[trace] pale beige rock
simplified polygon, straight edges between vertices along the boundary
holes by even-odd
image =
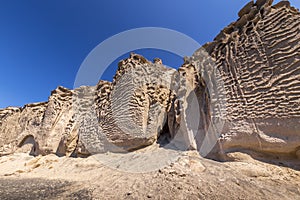
[[[46,185],[42,191],[43,198],[49,192],[51,198],[74,199],[70,194],[83,198],[116,199],[143,199],[148,198],[163,199],[296,199],[300,197],[299,161],[300,155],[300,109],[299,96],[300,76],[299,29],[300,13],[285,0],[271,7],[272,0],[260,0],[255,3],[249,3],[239,13],[239,19],[221,31],[214,41],[205,45],[190,57],[186,57],[183,64],[178,71],[164,67],[160,59],[155,59],[153,64],[138,54],[131,54],[129,58],[120,62],[113,82],[101,81],[95,86],[83,86],[74,90],[59,87],[51,93],[48,102],[26,105],[22,108],[9,107],[0,111],[0,191],[5,191],[5,195],[17,199],[24,198],[23,193],[29,198],[40,191],[34,183],[38,182],[38,186]],[[50,178],[73,183],[66,186],[62,184],[54,185],[60,190],[49,191],[47,185]],[[199,155],[230,161],[224,163],[206,159]],[[68,156],[89,157],[73,159]]]
[[[195,52],[190,58],[186,57],[184,63],[178,71],[164,67],[160,59],[154,59],[154,64],[138,54],[132,53],[129,58],[121,61],[112,83],[102,80],[95,86],[83,86],[74,90],[59,87],[51,93],[48,102],[25,105],[23,108],[8,108],[0,110],[0,154],[9,154],[16,151],[23,152],[30,151],[33,155],[55,153],[59,155],[80,155],[85,156],[95,153],[111,151],[131,151],[145,147],[161,140],[182,150],[198,149],[203,157],[211,151],[211,145],[216,144],[210,157],[219,156],[234,151],[250,150],[271,154],[298,155],[300,136],[299,132],[300,128],[299,79],[299,27],[300,13],[284,1],[271,7],[272,0],[261,0],[247,4],[240,12],[238,20],[227,27],[211,42]],[[211,126],[212,122],[225,120],[224,126]],[[224,85],[214,82],[219,78],[223,81]],[[226,106],[223,105],[225,99]]]
[[[96,92],[96,105],[92,105],[94,100],[90,101],[91,105],[84,107],[91,107],[95,106],[83,120],[84,125],[80,126],[79,134],[82,141],[89,151],[94,153],[110,151],[119,152],[137,149],[153,144],[157,139],[162,131],[167,118],[167,113],[171,107],[172,99],[174,95],[171,89],[172,78],[176,70],[167,68],[160,64],[162,62],[157,60],[156,63],[152,63],[139,55],[132,53],[129,58],[121,61],[112,84],[107,82],[100,81],[94,92],[90,91],[91,94]],[[81,105],[89,100],[79,99]]]
[[[59,87],[52,92],[48,102],[42,103],[27,104],[22,108],[7,108],[0,111],[0,146],[3,147],[0,151],[1,154],[11,153],[15,151],[20,147],[27,143],[28,139],[32,140],[28,143],[33,143],[31,153],[36,154],[42,154],[55,153],[59,145],[58,145],[63,135],[67,122],[72,115],[71,107],[72,91],[62,87]],[[10,147],[6,149],[2,149],[9,145]],[[28,150],[23,148],[24,152]]]
[[[227,100],[227,113],[225,117],[226,122],[220,138],[219,138],[216,152],[223,152],[240,151],[244,149],[255,151],[264,152],[268,154],[294,154],[300,145],[300,106],[299,101],[300,69],[300,48],[299,31],[300,13],[290,6],[285,2],[281,2],[273,7],[270,5],[272,1],[257,1],[251,9],[253,13],[249,12],[249,4],[246,7],[247,12],[242,11],[243,17],[248,20],[241,22],[242,18],[236,22],[229,25],[225,30],[226,34],[219,38],[215,41],[204,46],[216,63],[217,68],[222,76],[225,88]]]

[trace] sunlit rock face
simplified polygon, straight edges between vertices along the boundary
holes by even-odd
[[[172,106],[173,99],[175,95],[171,89],[173,78],[177,74],[176,70],[163,66],[161,59],[155,59],[154,63],[147,60],[142,56],[132,53],[129,58],[120,61],[118,69],[112,83],[107,81],[101,81],[95,86],[83,86],[74,90],[59,87],[52,92],[48,102],[27,105],[22,108],[7,108],[0,111],[0,122],[2,154],[8,154],[13,152],[25,144],[32,144],[32,154],[36,155],[41,154],[55,153],[59,155],[87,155],[91,153],[101,153],[109,151],[118,152],[130,151],[150,145],[156,142],[160,136],[167,123],[167,115]]]
[[[95,86],[84,86],[71,90],[59,87],[52,92],[47,102],[26,105],[22,108],[8,108],[0,110],[0,154],[10,154],[17,151],[29,152],[34,155],[54,153],[61,156],[86,156],[97,153],[134,151],[155,144],[180,150],[197,149],[202,156],[219,159],[226,159],[226,153],[237,151],[246,151],[251,154],[258,153],[295,157],[299,155],[300,143],[300,54],[299,50],[300,35],[299,30],[300,12],[284,1],[272,6],[272,1],[259,0],[248,4],[238,13],[239,19],[222,30],[213,42],[207,43],[190,57],[186,57],[181,67],[177,70],[164,66],[163,61],[158,58],[151,62],[139,55],[133,53],[126,59],[119,62],[118,69],[112,82],[101,81]]]
[[[72,91],[62,87],[59,87],[54,90],[49,98],[48,102],[40,103],[28,104],[21,108],[7,108],[0,111],[0,132],[1,136],[0,143],[1,148],[0,151],[1,154],[8,154],[15,151],[25,143],[27,138],[32,138],[33,151],[32,152],[34,155],[41,154],[55,153],[68,122],[72,115],[71,107]]]
[[[87,108],[93,108],[88,112],[83,112],[79,119],[82,119],[79,131],[80,139],[91,153],[96,153],[109,151],[118,152],[130,151],[144,147],[155,143],[162,132],[167,120],[167,114],[171,107],[172,101],[174,94],[171,88],[173,77],[177,73],[175,69],[168,68],[159,63],[153,63],[147,60],[142,56],[132,53],[129,58],[121,61],[112,83],[100,81],[98,85],[90,92],[92,100],[81,98],[77,99],[81,102],[76,106],[80,108],[89,100],[90,104]],[[89,86],[88,90],[92,90]]]
[[[223,79],[226,93],[227,103],[227,113],[225,117],[226,122],[224,126],[215,152],[225,152],[247,150],[251,150],[280,155],[281,153],[295,155],[300,146],[300,104],[299,100],[300,90],[300,31],[299,27],[300,17],[299,11],[290,6],[289,2],[283,1],[271,7],[272,1],[266,1],[249,2],[239,13],[239,19],[224,29],[220,33],[213,42],[207,43],[204,47],[215,61],[217,67]]]

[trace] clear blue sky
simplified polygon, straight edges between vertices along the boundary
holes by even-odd
[[[174,0],[117,0],[102,1],[98,0],[29,0],[0,0],[0,76],[0,108],[11,106],[22,106],[27,103],[46,101],[51,91],[60,85],[73,89],[74,80],[78,69],[89,52],[101,42],[117,33],[130,29],[142,27],[162,27],[172,29],[183,33],[193,38],[201,44],[211,41],[226,25],[236,20],[238,11],[249,0],[211,0],[207,1],[193,0],[184,1]],[[136,52],[143,53],[149,60],[160,56],[167,65],[177,67],[182,63],[182,58],[167,52],[152,50],[142,50]],[[102,78],[110,81],[118,65],[116,60]],[[293,0],[292,4],[299,9],[300,5],[299,0]]]

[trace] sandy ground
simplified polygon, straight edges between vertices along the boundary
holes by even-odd
[[[194,151],[184,153],[174,161],[144,173],[136,173],[133,171],[124,170],[121,166],[110,166],[105,162],[100,162],[102,158],[96,156],[92,156],[87,158],[75,158],[59,157],[52,155],[33,157],[23,153],[19,153],[7,156],[0,157],[0,199],[273,199],[300,199],[300,172],[297,165],[286,167],[258,161],[245,154],[240,153],[236,153],[235,157],[239,158],[238,161],[230,162],[218,162],[202,158]],[[141,160],[139,168],[145,167],[151,165],[150,161],[154,162],[156,158],[148,160]],[[127,165],[132,161],[123,159],[121,164]]]

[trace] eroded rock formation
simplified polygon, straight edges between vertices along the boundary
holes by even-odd
[[[283,1],[272,7],[271,5],[273,1],[269,0],[265,1],[249,2],[239,13],[239,19],[221,31],[214,41],[205,45],[204,47],[215,61],[217,69],[220,71],[224,84],[227,100],[227,113],[225,117],[226,122],[219,140],[219,145],[217,152],[226,152],[244,150],[251,150],[275,154],[289,154],[294,155],[299,150],[300,144],[300,106],[299,102],[300,88],[300,12],[291,6],[288,1]]]
[[[205,45],[190,57],[186,57],[183,64],[177,71],[163,66],[161,59],[155,59],[153,63],[136,54],[131,54],[129,58],[120,62],[113,82],[101,81],[95,86],[83,86],[74,90],[59,87],[52,92],[48,102],[27,105],[22,108],[7,108],[0,111],[0,154],[7,154],[17,151],[28,151],[28,148],[19,149],[24,144],[31,144],[31,155],[54,153],[61,155],[86,155],[111,151],[119,152],[136,150],[163,140],[181,150],[198,149],[202,155],[220,159],[227,153],[234,151],[249,151],[292,156],[300,155],[300,104],[299,100],[300,90],[300,13],[285,0],[273,6],[271,0],[259,0],[248,4],[238,13],[239,19],[221,31],[214,41]]]
[[[90,100],[91,105],[86,108],[93,108],[87,112],[83,112],[83,116],[77,118],[83,120],[79,130],[80,139],[85,143],[89,151],[95,153],[108,151],[129,151],[153,144],[158,138],[164,127],[163,127],[167,119],[167,114],[171,107],[173,96],[170,86],[176,70],[167,68],[158,63],[152,63],[141,56],[136,54],[131,54],[129,58],[124,60],[119,63],[119,67],[112,83],[100,81],[96,88],[88,87],[89,92],[94,99]],[[80,103],[74,108],[81,108],[83,103]],[[84,98],[79,97],[78,100],[82,102]]]
[[[31,104],[27,104],[22,108],[15,108],[11,107],[0,111],[0,131],[1,135],[0,140],[0,148],[1,146],[0,154],[8,154],[15,151],[26,142],[26,138],[30,136],[33,138],[35,144],[32,152],[34,155],[41,154],[55,153],[68,121],[72,114],[71,107],[72,91],[62,87],[59,87],[52,92],[48,102]]]
[[[142,56],[132,53],[129,58],[121,61],[115,76],[113,82],[101,81],[95,86],[83,86],[74,90],[69,90],[60,86],[52,92],[48,102],[35,104],[29,104],[21,108],[8,108],[0,111],[1,133],[1,154],[8,154],[13,152],[25,144],[31,144],[32,148],[31,153],[34,155],[52,153],[60,155],[87,155],[91,153],[99,153],[108,151],[119,152],[129,151],[150,145],[157,141],[164,128],[167,120],[167,115],[171,108],[174,95],[170,87],[177,70],[164,67],[161,63],[161,59],[155,59],[154,63],[147,60]],[[24,148],[17,151],[28,151],[28,148]]]

